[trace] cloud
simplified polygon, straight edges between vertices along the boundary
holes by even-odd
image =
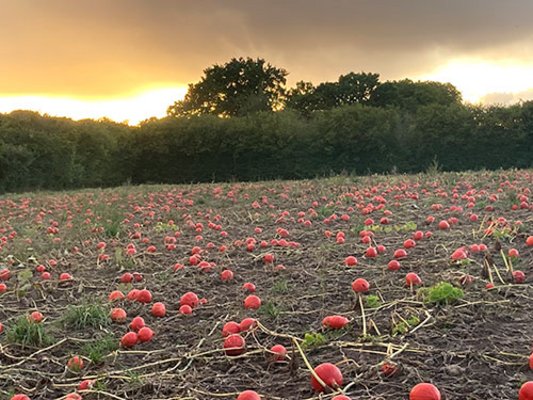
[[[528,101],[533,100],[533,88],[523,91],[515,93],[506,92],[494,93],[490,93],[482,97],[480,100],[481,103],[495,105],[501,105],[505,106],[517,103],[523,101]]]
[[[182,84],[198,80],[203,69],[214,63],[222,63],[235,56],[264,57],[275,65],[285,67],[290,73],[290,83],[301,79],[316,81],[332,80],[349,71],[363,71],[379,72],[385,80],[424,75],[453,58],[470,57],[498,60],[508,58],[521,62],[533,62],[533,25],[531,21],[533,2],[529,0],[407,0],[264,0],[75,0],[0,0],[0,11],[4,17],[0,26],[0,58],[0,93],[55,93],[90,96],[111,95],[136,90],[144,86]]]

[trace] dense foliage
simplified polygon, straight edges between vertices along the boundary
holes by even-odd
[[[176,102],[168,109],[169,114],[177,116],[189,116],[209,114],[227,117],[232,116],[240,116],[259,111],[273,111],[282,107],[285,93],[285,87],[287,72],[283,69],[274,67],[262,59],[240,58],[235,58],[223,65],[216,64],[204,71],[204,76],[199,83],[189,85],[188,91],[184,99]]]
[[[119,185],[125,183],[176,183],[221,180],[251,180],[277,178],[304,178],[343,172],[362,174],[378,172],[418,172],[437,167],[447,171],[525,167],[533,166],[533,101],[506,107],[495,106],[485,107],[467,105],[462,102],[460,93],[452,85],[435,82],[392,81],[380,83],[378,74],[350,73],[342,76],[335,82],[325,82],[316,86],[308,82],[300,82],[290,90],[285,89],[286,71],[272,66],[263,60],[234,59],[227,63],[206,69],[205,76],[199,83],[190,85],[186,98],[170,107],[168,118],[148,120],[136,127],[104,120],[74,120],[44,116],[28,111],[18,111],[0,115],[0,192]]]
[[[341,172],[365,173],[374,172],[418,172],[437,164],[442,170],[489,169],[532,166],[533,156],[533,101],[507,108],[497,107],[485,108],[436,104],[419,107],[413,112],[396,108],[383,108],[355,105],[336,108],[306,117],[290,111],[257,113],[245,116],[226,119],[208,115],[191,118],[166,118],[147,122],[139,127],[131,127],[106,121],[79,121],[43,116],[30,112],[18,112],[0,115],[0,187],[2,191],[12,191],[118,185],[128,181],[135,183],[154,182],[188,182],[235,179],[246,180],[277,178],[302,178]]]
[[[0,114],[0,191],[16,191],[36,189],[58,189],[78,187],[110,186],[123,183],[128,176],[126,147],[132,138],[132,128],[105,120],[100,121],[86,120],[76,122],[65,118],[54,118],[27,111],[19,111],[8,114]]]

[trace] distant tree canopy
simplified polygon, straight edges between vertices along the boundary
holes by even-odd
[[[310,112],[328,110],[337,107],[356,104],[364,104],[368,102],[379,85],[379,74],[369,73],[351,73],[340,76],[337,82],[324,82],[315,87],[312,83],[302,81],[297,83],[295,88],[289,90],[287,98],[286,107],[308,115]]]
[[[259,112],[272,112],[284,109],[293,110],[308,117],[314,112],[324,111],[343,106],[359,104],[377,107],[394,107],[413,112],[419,107],[432,104],[447,105],[461,103],[461,94],[452,84],[428,81],[416,82],[408,79],[397,81],[380,82],[378,73],[352,72],[340,76],[336,82],[323,82],[315,86],[312,82],[299,81],[293,88],[286,89],[286,78],[288,74],[286,70],[272,66],[263,59],[235,58],[222,65],[216,64],[204,70],[204,75],[198,83],[190,84],[184,99],[176,102],[168,108],[168,115],[175,117],[187,117],[203,115],[213,115],[221,117],[232,117],[243,116]]]
[[[414,82],[408,79],[398,81],[388,81],[380,84],[373,92],[369,103],[374,106],[381,107],[385,107],[390,106],[412,111],[416,110],[418,107],[433,104],[446,105],[457,104],[461,103],[462,98],[460,93],[451,83],[443,83],[430,81]]]
[[[151,118],[134,127],[105,120],[73,120],[40,115],[29,111],[18,111],[0,115],[0,192],[120,185],[125,182],[140,183],[182,183],[230,180],[283,179],[307,178],[345,171],[358,174],[389,172],[423,172],[436,161],[441,169],[453,171],[486,168],[533,167],[533,101],[509,106],[475,106],[463,103],[459,92],[452,85],[435,82],[414,82],[410,80],[380,82],[378,73],[350,73],[340,76],[336,82],[326,82],[316,85],[302,81],[289,91],[285,89],[287,71],[272,66],[261,59],[240,59],[206,69],[202,81],[191,85],[185,99],[172,105],[166,118]]]
[[[0,114],[0,191],[10,191],[34,189],[61,189],[73,187],[96,186],[108,186],[124,182],[128,175],[125,168],[131,168],[128,164],[128,144],[134,128],[106,120],[89,120],[73,121],[69,119],[44,116],[32,111],[15,111],[9,114]]]
[[[286,79],[287,73],[284,69],[273,67],[263,59],[239,58],[234,58],[225,64],[213,66],[204,70],[204,75],[198,83],[190,84],[186,95],[183,100],[175,102],[168,110],[168,114],[172,116],[189,116],[210,114],[223,117],[234,116],[240,116],[259,111],[273,111],[281,108],[284,100]]]
[[[461,103],[461,94],[452,84],[429,81],[415,82],[408,79],[397,81],[387,81],[383,83],[379,81],[379,74],[369,73],[352,73],[341,75],[337,82],[328,82],[322,83],[315,87],[311,82],[298,82],[295,87],[289,90],[286,103],[286,108],[294,110],[306,115],[316,111],[323,111],[347,105],[360,104],[378,107],[395,107],[409,111],[414,111],[420,107],[433,104],[448,105]]]

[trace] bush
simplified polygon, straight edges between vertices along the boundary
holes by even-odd
[[[60,189],[101,186],[116,186],[128,181],[135,183],[182,183],[238,180],[245,181],[265,179],[300,179],[346,172],[361,174],[395,171],[413,173],[426,171],[436,165],[444,171],[528,167],[532,166],[533,136],[533,101],[506,108],[467,106],[457,102],[420,103],[414,107],[351,105],[311,113],[303,116],[294,111],[258,112],[241,117],[221,118],[211,115],[186,118],[169,117],[149,120],[137,127],[131,127],[106,120],[89,120],[77,121],[40,115],[30,111],[19,111],[0,115],[0,192],[42,189]]]

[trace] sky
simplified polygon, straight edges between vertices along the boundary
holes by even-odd
[[[164,116],[169,105],[185,95],[187,84],[200,80],[204,69],[215,63],[221,64],[234,57],[260,57],[289,71],[289,86],[301,80],[317,83],[336,80],[340,74],[359,71],[379,73],[382,81],[409,78],[415,80],[435,80],[454,83],[468,102],[508,104],[533,98],[533,1],[528,0],[133,0],[0,0],[0,113],[16,109],[26,109],[78,119],[105,117],[134,124],[146,118]]]

